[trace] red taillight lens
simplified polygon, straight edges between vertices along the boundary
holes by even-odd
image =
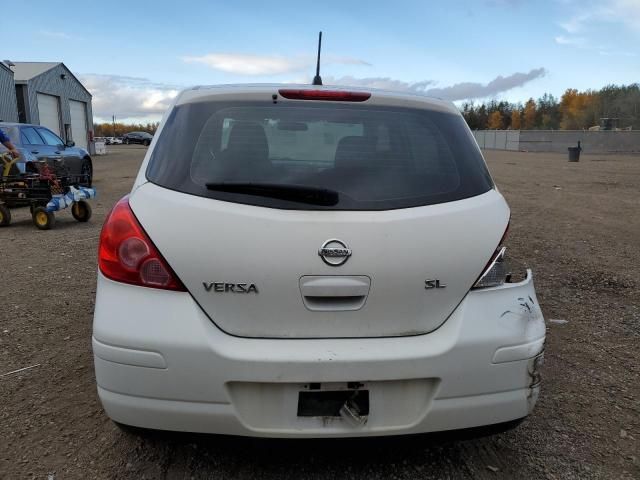
[[[153,244],[137,220],[129,205],[128,197],[124,197],[115,206],[106,219],[101,232],[100,238],[98,260],[100,271],[109,279],[134,285],[178,291],[187,291],[184,286]]]
[[[371,97],[371,93],[365,92],[354,92],[335,90],[316,90],[294,89],[280,89],[279,94],[285,98],[289,99],[308,100],[333,101],[356,102],[362,102],[367,100]]]

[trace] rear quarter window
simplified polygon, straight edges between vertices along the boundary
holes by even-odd
[[[149,162],[147,178],[156,184],[185,193],[233,202],[289,209],[381,210],[422,206],[467,198],[487,192],[493,185],[479,150],[460,115],[436,111],[333,103],[297,102],[268,103],[242,102],[211,102],[182,105],[174,108],[167,120]],[[208,190],[206,184],[225,182],[311,186],[336,191],[339,195],[338,204],[330,206],[309,205],[288,200]]]

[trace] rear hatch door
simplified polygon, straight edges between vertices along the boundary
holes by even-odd
[[[290,338],[363,337],[413,335],[432,331],[444,322],[464,297],[482,270],[504,231],[509,213],[502,197],[494,190],[476,198],[425,207],[384,212],[342,212],[282,210],[218,201],[171,191],[149,183],[136,190],[130,201],[133,210],[145,229],[194,298],[215,324],[227,333],[240,336]],[[343,265],[328,265],[318,253],[327,240],[340,239],[352,253]],[[439,281],[438,288],[427,288],[426,281]]]

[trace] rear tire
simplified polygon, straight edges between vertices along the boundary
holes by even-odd
[[[91,207],[87,202],[83,201],[79,201],[72,204],[71,211],[73,218],[79,222],[86,222],[90,219],[92,215],[92,211]]]
[[[34,224],[38,229],[43,230],[47,230],[52,229],[55,225],[55,216],[52,212],[48,212],[45,207],[37,207],[33,209],[32,218]]]
[[[123,143],[126,145],[129,145],[129,139],[125,139]]]
[[[150,141],[149,140],[145,140],[143,143],[143,145],[148,147],[150,145]]]
[[[9,208],[4,204],[0,204],[0,227],[4,227],[10,225],[11,219],[11,213]]]

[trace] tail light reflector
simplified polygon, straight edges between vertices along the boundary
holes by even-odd
[[[100,236],[98,259],[99,268],[103,275],[111,280],[140,286],[178,291],[186,291],[186,289],[152,242],[136,218],[130,207],[127,196],[120,200],[106,218]]]
[[[509,280],[511,275],[508,264],[505,257],[506,253],[506,249],[503,245],[507,237],[509,226],[509,222],[504,233],[494,253],[478,278],[471,288],[474,289],[494,287],[502,285]]]
[[[350,91],[330,90],[317,90],[295,89],[280,89],[279,94],[285,98],[289,99],[306,100],[334,101],[355,102],[362,102],[367,100],[371,97],[371,93],[365,92]]]

